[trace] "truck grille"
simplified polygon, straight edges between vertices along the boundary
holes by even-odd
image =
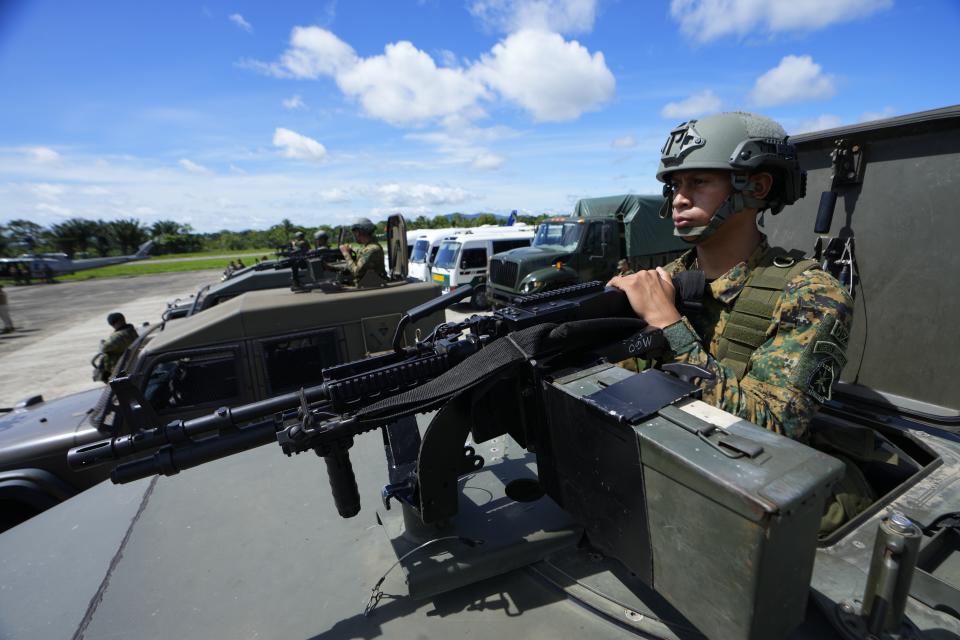
[[[518,270],[518,264],[494,258],[490,260],[489,267],[489,279],[494,284],[515,289]]]

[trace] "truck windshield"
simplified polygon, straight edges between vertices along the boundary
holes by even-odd
[[[544,222],[538,226],[532,245],[536,246],[564,251],[571,251],[575,250],[586,225],[573,222]]]
[[[434,266],[441,268],[453,268],[457,265],[457,260],[461,244],[456,241],[449,240],[441,243],[437,254],[434,261]]]
[[[416,241],[410,258],[410,262],[417,263],[421,263],[425,262],[430,248],[430,241],[425,239],[421,239]]]

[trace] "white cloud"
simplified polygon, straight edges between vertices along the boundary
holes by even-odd
[[[459,63],[457,55],[452,51],[445,49],[440,49],[437,54],[441,65],[445,67],[457,67]]]
[[[178,161],[179,166],[192,173],[201,174],[208,174],[212,173],[209,169],[186,158],[183,158]]]
[[[92,186],[84,187],[80,189],[80,193],[91,196],[101,196],[108,195],[112,192],[104,188],[99,186],[94,185]]]
[[[503,41],[494,46],[490,53],[481,56],[481,61],[471,70],[506,99],[525,108],[539,121],[562,121],[575,119],[585,112],[597,109],[612,98],[615,87],[615,78],[606,65],[603,54],[599,52],[592,54],[576,41],[565,41],[559,34],[532,30],[525,30],[510,35]]]
[[[801,120],[793,127],[789,131],[790,135],[835,128],[841,126],[843,123],[840,117],[832,114],[824,114],[814,118]]]
[[[664,118],[679,119],[701,116],[719,111],[721,106],[721,100],[709,88],[700,93],[689,96],[683,100],[666,104],[661,110],[661,114]]]
[[[882,110],[875,112],[864,112],[860,118],[860,122],[865,122],[889,118],[897,115],[897,110],[890,106],[886,106]]]
[[[384,54],[361,59],[354,65],[337,73],[336,80],[339,87],[347,95],[358,99],[367,114],[395,125],[407,125],[423,123],[433,119],[464,114],[477,117],[482,113],[477,104],[478,100],[486,95],[486,90],[480,82],[460,69],[437,67],[431,57],[408,42],[403,41],[385,46]]]
[[[59,217],[66,218],[73,216],[73,211],[69,208],[58,205],[47,203],[40,203],[35,206],[35,208],[38,212],[49,213]]]
[[[593,29],[597,11],[597,0],[473,0],[468,7],[471,14],[480,20],[485,27],[492,30],[508,33],[530,28],[566,33],[586,33]]]
[[[612,141],[611,146],[615,148],[626,149],[637,147],[638,142],[637,138],[632,134],[628,134],[617,138]]]
[[[61,185],[46,183],[35,183],[28,186],[29,190],[38,198],[50,201],[58,201],[65,191],[65,188]]]
[[[365,114],[398,126],[420,126],[437,122],[450,126],[462,126],[486,115],[481,101],[496,99],[496,94],[530,112],[537,121],[558,121],[574,119],[584,112],[597,109],[613,96],[615,80],[600,52],[591,53],[576,41],[566,41],[559,34],[535,30],[524,30],[510,35],[472,65],[455,67],[455,60],[441,52],[440,56],[446,66],[439,66],[430,55],[406,41],[386,44],[383,54],[359,58],[352,48],[328,30],[315,27],[294,27],[289,48],[273,63],[250,60],[240,61],[241,66],[278,77],[309,79],[331,76],[345,95],[358,101]]]
[[[43,164],[46,163],[53,163],[58,162],[61,158],[60,154],[55,150],[45,147],[33,147],[25,149],[25,150],[32,162]]]
[[[778,66],[766,72],[757,79],[749,97],[752,103],[762,107],[805,101],[829,98],[836,93],[834,76],[822,73],[822,68],[809,56],[800,56],[788,55],[783,58]]]
[[[284,99],[282,103],[284,108],[291,110],[297,110],[306,109],[306,105],[300,95],[295,95],[289,98]]]
[[[252,33],[253,29],[252,25],[246,21],[244,17],[241,14],[236,13],[229,15],[228,19],[237,26],[248,33]]]
[[[891,7],[894,0],[671,0],[671,15],[679,24],[681,31],[693,40],[707,42],[728,35],[744,36],[758,30],[767,33],[809,31],[824,28],[834,24],[860,19]]]
[[[282,156],[289,158],[318,161],[325,160],[327,153],[326,148],[318,141],[285,128],[277,127],[274,132],[273,145],[283,149]]]
[[[456,204],[464,201],[471,197],[470,193],[460,187],[450,187],[422,184],[413,184],[403,185],[396,182],[379,186],[376,191],[384,205],[396,207],[442,205]]]
[[[350,201],[350,196],[348,192],[341,188],[334,187],[334,188],[327,189],[320,192],[320,197],[324,202],[331,203],[342,203]]]
[[[480,170],[491,170],[500,168],[504,163],[506,159],[493,153],[485,152],[475,157],[472,163],[472,168]]]

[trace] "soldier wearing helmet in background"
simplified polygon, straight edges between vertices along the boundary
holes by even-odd
[[[328,233],[322,229],[315,232],[313,237],[314,239],[314,249],[325,249],[329,248],[329,240]]]
[[[750,113],[725,113],[683,123],[672,131],[662,149],[657,179],[665,183],[664,217],[671,213],[676,234],[691,243],[692,249],[666,267],[613,278],[609,284],[625,291],[636,314],[653,326],[662,329],[672,351],[668,360],[702,366],[713,374],[714,380],[700,380],[704,401],[771,430],[810,443],[809,427],[816,408],[830,397],[832,385],[846,363],[845,352],[852,319],[852,299],[832,276],[796,253],[770,246],[757,225],[757,216],[767,209],[775,214],[805,195],[805,175],[781,125],[768,118]],[[823,521],[822,532],[831,530],[869,504],[869,487],[848,459],[848,476]],[[688,270],[702,270],[706,283],[702,307],[682,315],[676,307],[671,275]]]
[[[349,246],[345,244],[339,247],[346,263],[344,270],[349,272],[353,277],[354,283],[359,287],[367,287],[378,286],[388,281],[387,280],[383,247],[376,241],[374,233],[375,225],[367,218],[360,217],[354,220],[351,226],[356,242],[362,245],[354,258]]]
[[[291,257],[301,256],[305,256],[309,250],[309,245],[305,238],[305,234],[301,231],[297,231],[294,235],[294,238],[291,242]],[[304,288],[299,277],[299,269],[306,266],[305,260],[298,260],[294,259],[291,264],[292,289],[297,290],[301,290]]]

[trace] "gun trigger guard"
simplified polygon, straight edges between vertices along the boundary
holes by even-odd
[[[695,378],[712,381],[716,378],[712,372],[700,366],[687,363],[669,363],[661,366],[661,370],[671,374],[686,382],[690,382]]]

